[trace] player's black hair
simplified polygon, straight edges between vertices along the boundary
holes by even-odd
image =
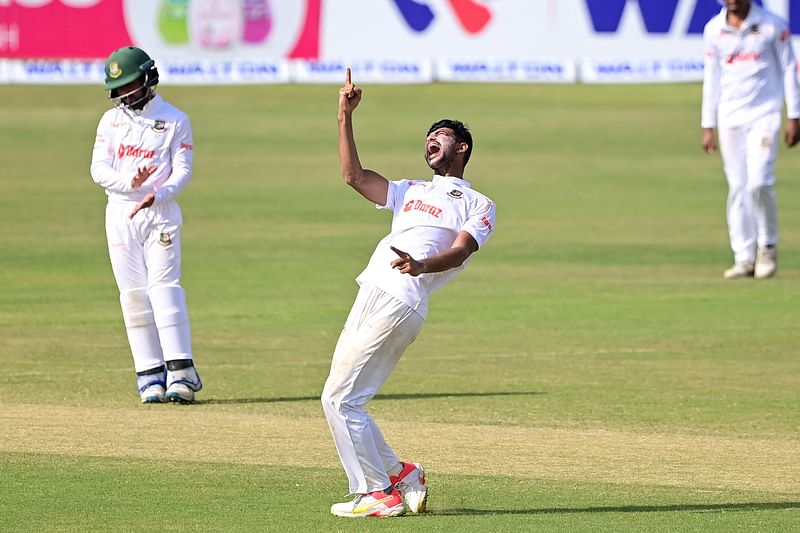
[[[459,121],[450,119],[442,119],[432,124],[428,131],[428,135],[441,128],[448,128],[453,131],[456,141],[466,143],[468,146],[464,159],[464,167],[468,163],[473,149],[473,140],[470,132],[466,125]]]

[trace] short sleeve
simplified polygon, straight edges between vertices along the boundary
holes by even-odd
[[[496,222],[496,204],[490,200],[482,197],[478,202],[463,226],[462,231],[466,231],[472,235],[480,248],[486,243],[493,233]]]
[[[403,179],[405,180],[389,181],[387,193],[387,198],[386,205],[383,206],[375,204],[378,209],[391,209],[392,211],[396,211],[398,206],[402,206],[402,201],[412,181]]]

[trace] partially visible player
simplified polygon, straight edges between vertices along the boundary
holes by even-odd
[[[753,277],[768,278],[776,274],[778,230],[774,172],[782,120],[781,113],[785,99],[787,118],[784,142],[791,148],[800,141],[800,103],[795,56],[792,49],[790,29],[786,21],[749,0],[725,0],[723,10],[706,24],[704,32],[705,58],[702,110],[702,148],[709,153],[718,150],[714,130],[718,130],[719,144],[729,188],[727,203],[727,219],[730,243],[734,256],[734,265],[723,272],[726,279]]]
[[[401,462],[387,443],[365,406],[381,388],[406,349],[418,335],[427,316],[429,295],[444,285],[464,269],[471,256],[488,241],[494,230],[496,207],[490,199],[471,188],[471,184],[462,177],[473,148],[472,135],[462,123],[454,120],[441,120],[431,126],[426,137],[424,155],[428,165],[434,172],[433,180],[408,180],[390,181],[375,171],[362,168],[353,135],[352,114],[362,99],[362,90],[352,83],[348,68],[345,83],[339,92],[338,118],[339,130],[339,153],[344,181],[378,208],[392,210],[391,232],[379,242],[367,266],[356,279],[360,288],[336,346],[329,374],[321,398],[324,411],[354,500],[331,506],[331,513],[342,517],[398,516],[409,510],[415,514],[426,509],[427,488],[423,466],[412,462]]]
[[[114,51],[107,60],[105,67],[105,86],[115,106],[103,115],[98,125],[91,166],[91,175],[95,183],[104,188],[108,198],[105,221],[110,261],[119,291],[123,317],[133,358],[140,398],[143,403],[175,402],[190,403],[203,385],[193,363],[190,326],[184,290],[180,284],[181,270],[180,230],[182,225],[182,212],[175,199],[189,181],[192,173],[193,138],[190,123],[185,114],[154,92],[159,78],[154,61],[140,48],[129,46]]]

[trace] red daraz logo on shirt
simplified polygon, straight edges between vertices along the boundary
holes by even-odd
[[[730,64],[737,62],[758,61],[761,57],[759,52],[738,52],[731,55],[727,58],[727,63]]]
[[[407,212],[412,210],[427,213],[438,219],[442,211],[442,209],[432,205],[424,203],[420,200],[409,200],[404,206],[403,211]]]
[[[156,154],[156,150],[150,150],[134,147],[136,146],[120,144],[118,151],[118,154],[117,154],[120,159],[126,157],[133,157],[151,159],[155,158]]]

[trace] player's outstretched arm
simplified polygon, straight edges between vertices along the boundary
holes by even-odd
[[[352,117],[353,112],[360,102],[362,95],[362,89],[351,82],[351,69],[347,67],[345,83],[339,91],[338,121],[339,143],[339,153],[343,177],[346,183],[372,202],[379,205],[385,205],[387,200],[388,182],[383,176],[374,171],[363,168],[360,162],[353,134]]]
[[[397,269],[402,273],[417,276],[424,273],[442,272],[459,266],[473,253],[478,250],[478,244],[474,237],[465,231],[461,231],[458,235],[451,248],[433,256],[420,260],[416,260],[408,253],[391,246],[392,250],[398,255],[398,259],[392,260],[391,267]]]

